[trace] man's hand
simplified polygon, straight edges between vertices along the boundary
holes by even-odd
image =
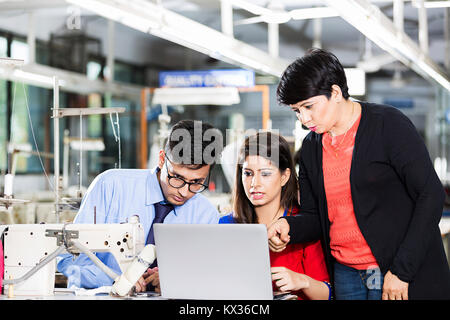
[[[137,282],[135,285],[136,292],[142,292],[146,291],[146,287],[148,283],[152,284],[155,288],[155,292],[160,292],[160,287],[159,278],[158,267],[154,267],[156,268],[149,268]]]
[[[268,229],[269,249],[275,252],[279,252],[283,251],[290,240],[289,232],[290,228],[288,223],[286,219],[279,219],[271,225]]]
[[[382,300],[408,300],[408,290],[409,284],[401,280],[395,275],[388,271],[384,278],[383,287]]]

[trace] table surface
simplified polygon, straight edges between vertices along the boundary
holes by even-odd
[[[134,296],[126,297],[115,297],[104,293],[93,295],[76,295],[73,289],[61,288],[55,288],[55,294],[52,296],[19,296],[15,295],[14,297],[10,298],[6,294],[0,295],[0,300],[168,300],[157,294],[153,293],[141,293]],[[442,236],[450,235],[450,216],[445,216],[440,219],[439,226]]]
[[[104,293],[95,295],[76,295],[74,291],[75,290],[63,288],[55,288],[55,294],[52,296],[19,296],[15,295],[14,297],[10,298],[6,294],[0,295],[0,300],[168,300],[155,293],[141,293],[134,296],[128,297],[115,297]]]

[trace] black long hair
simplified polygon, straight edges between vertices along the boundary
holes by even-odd
[[[242,168],[246,158],[250,155],[256,155],[261,156],[271,161],[279,168],[280,172],[284,172],[288,167],[290,170],[290,176],[288,182],[282,187],[281,194],[281,206],[285,208],[289,208],[298,203],[298,187],[296,171],[288,142],[282,136],[269,132],[260,132],[255,135],[246,138],[243,145],[240,149],[236,171],[235,183],[235,187],[233,191],[233,201],[234,219],[239,223],[257,223],[257,217],[253,205],[247,197],[245,191],[242,181]]]

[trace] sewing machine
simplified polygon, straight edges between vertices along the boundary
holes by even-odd
[[[15,295],[31,295],[48,296],[54,294],[54,289],[56,266],[56,256],[69,252],[75,254],[84,253],[93,256],[92,252],[109,252],[113,255],[120,267],[123,273],[146,245],[143,228],[137,216],[130,217],[129,223],[116,224],[20,224],[4,226],[4,293],[8,292],[9,286],[13,285]],[[13,284],[15,278],[18,283]]]

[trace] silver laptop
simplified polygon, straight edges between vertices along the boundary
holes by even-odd
[[[266,226],[259,224],[154,224],[155,241],[162,297],[170,299],[198,299],[221,300],[273,300],[273,294],[270,267],[270,262]]]

